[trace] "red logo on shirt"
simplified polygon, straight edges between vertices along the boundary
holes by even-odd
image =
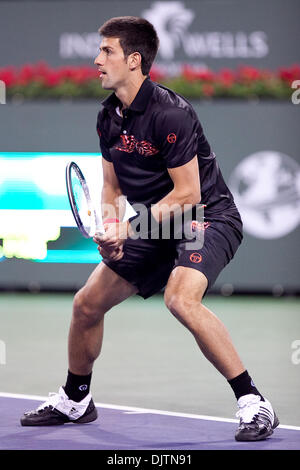
[[[190,261],[194,263],[200,263],[202,260],[202,255],[196,252],[190,255]]]
[[[121,145],[120,147],[118,143],[115,147],[117,149],[124,152],[131,153],[135,150],[136,144],[137,141],[133,135],[129,136],[125,135],[120,135]]]
[[[194,232],[199,231],[203,231],[207,229],[210,225],[210,222],[200,222],[195,220],[191,222],[191,230]]]
[[[131,153],[135,150],[141,155],[145,156],[149,156],[157,154],[159,151],[154,145],[149,142],[145,140],[141,141],[142,142],[137,141],[135,137],[133,135],[127,136],[129,135],[120,135],[120,141],[121,145],[117,144],[114,148],[115,148],[120,151]]]
[[[167,137],[167,141],[170,143],[175,143],[177,138],[175,133],[170,133]]]

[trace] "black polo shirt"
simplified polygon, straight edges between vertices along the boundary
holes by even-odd
[[[236,210],[232,195],[225,183],[215,157],[205,136],[202,127],[194,110],[188,101],[171,90],[146,78],[133,102],[128,109],[124,109],[121,117],[117,110],[122,104],[113,92],[103,103],[103,109],[99,112],[97,122],[97,131],[100,138],[100,146],[103,158],[113,163],[114,167],[122,192],[131,204],[141,203],[149,207],[159,201],[173,189],[173,183],[168,173],[168,168],[180,167],[190,161],[197,154],[199,166],[201,189],[201,203],[208,205],[205,214],[206,218],[223,214],[225,210],[229,211]]]

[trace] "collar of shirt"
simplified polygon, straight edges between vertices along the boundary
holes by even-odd
[[[128,109],[134,112],[142,113],[145,109],[153,92],[155,86],[148,76],[142,84],[135,98]],[[122,103],[113,92],[109,97],[102,101],[102,105],[109,110],[115,110],[118,105],[122,109]]]

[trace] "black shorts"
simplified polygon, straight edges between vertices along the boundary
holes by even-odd
[[[130,283],[138,288],[137,294],[145,299],[160,291],[164,288],[173,269],[178,266],[190,267],[203,273],[209,282],[205,294],[213,285],[222,270],[234,256],[242,240],[242,223],[235,218],[226,220],[210,220],[200,226],[201,236],[193,239],[164,240],[127,239],[123,246],[124,255],[122,259],[114,262],[104,257],[103,262],[115,272]]]

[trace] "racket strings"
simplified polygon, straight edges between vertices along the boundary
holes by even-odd
[[[87,187],[85,182],[81,180],[81,179],[73,168],[72,175],[71,175],[74,199],[78,214],[82,224],[84,231],[91,237],[95,232],[95,219]]]

